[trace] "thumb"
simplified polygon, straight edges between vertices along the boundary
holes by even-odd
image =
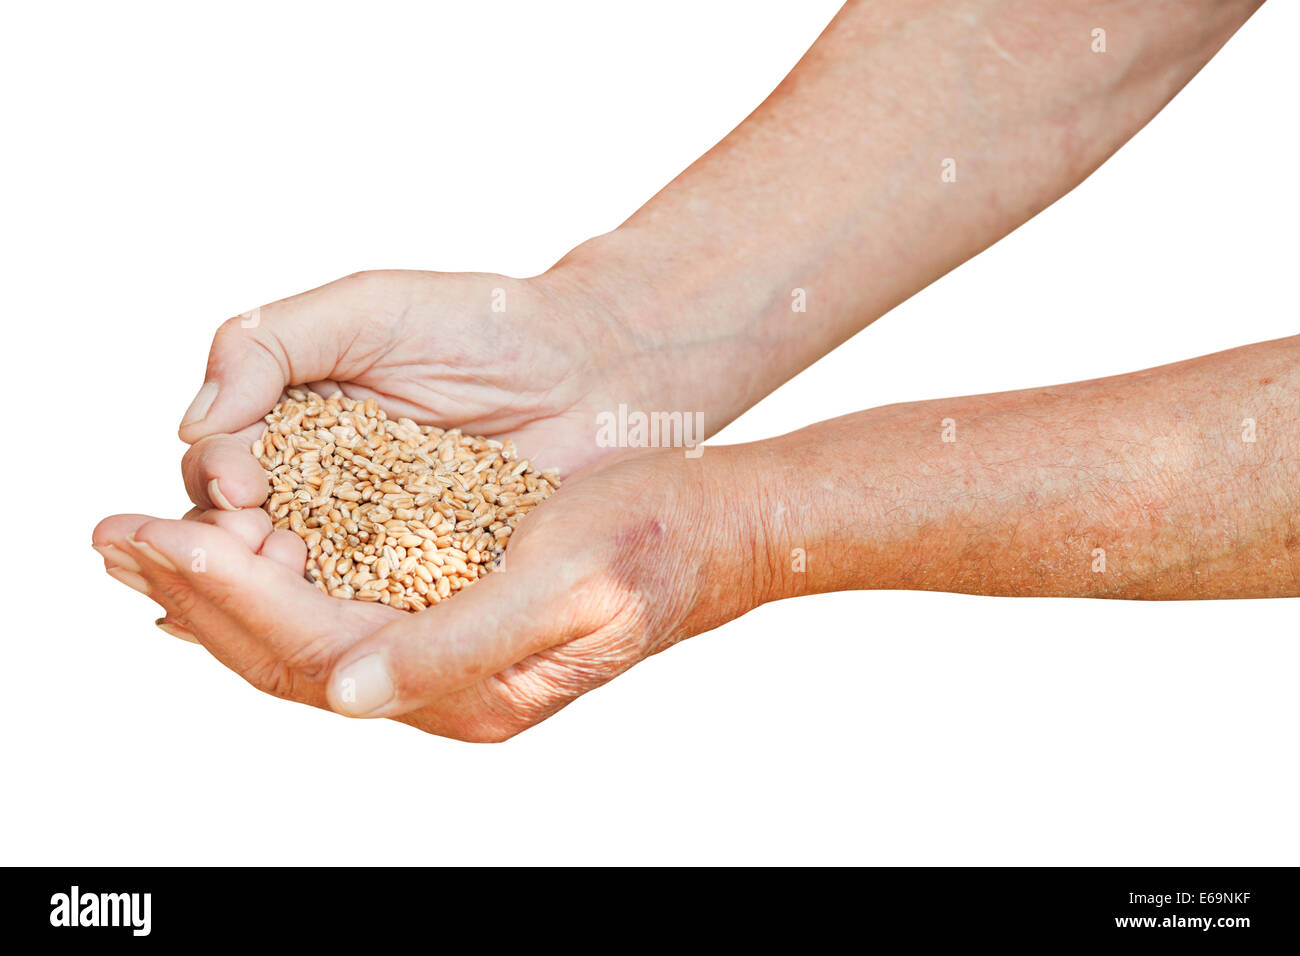
[[[286,386],[333,378],[356,323],[386,308],[370,277],[362,274],[341,279],[305,293],[272,303],[231,319],[219,326],[210,349],[205,380],[184,416],[178,434],[189,445],[209,435],[236,432],[256,422],[276,404]]]
[[[512,564],[508,572],[493,572],[444,602],[390,623],[353,647],[335,663],[327,687],[329,707],[344,715],[358,717],[393,717],[415,710],[505,669],[531,655],[577,637],[582,630],[569,601],[570,589],[558,583],[553,565],[547,573],[531,573]]]

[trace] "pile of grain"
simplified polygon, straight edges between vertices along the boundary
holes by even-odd
[[[381,602],[399,610],[417,611],[443,600],[497,567],[509,537],[524,515],[560,485],[554,471],[535,471],[527,460],[518,460],[513,443],[463,435],[460,431],[421,426],[406,418],[390,420],[372,398],[359,402],[337,393],[327,399],[309,390],[295,389],[266,416],[267,429],[251,450],[271,477],[271,495],[264,506],[277,528],[286,528],[300,535],[308,546],[307,574],[319,589],[335,597]]]

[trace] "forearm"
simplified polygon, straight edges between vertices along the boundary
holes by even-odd
[[[1292,596],[1300,592],[1300,339],[1294,336],[1119,377],[1047,388],[884,407],[820,424],[772,441],[719,450],[734,457],[735,470],[759,475],[751,525],[763,559],[752,583],[759,601],[846,588],[903,588],[990,594],[1175,599]]]
[[[581,246],[556,267],[549,279],[589,287],[621,320],[614,333],[669,352],[692,368],[696,385],[676,388],[676,408],[705,411],[708,431],[715,431],[775,387],[900,302],[1013,229],[1077,184],[1162,107],[1263,0],[1173,0],[1147,3],[1123,2],[874,0],[848,3],[783,84],[740,126],[618,229]],[[1092,52],[1092,29],[1106,29],[1106,53]]]

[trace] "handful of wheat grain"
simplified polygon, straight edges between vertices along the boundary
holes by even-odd
[[[253,454],[270,475],[272,494],[264,506],[277,528],[286,528],[300,535],[308,546],[307,574],[319,589],[335,597],[381,602],[399,610],[417,611],[445,599],[497,567],[511,533],[525,514],[560,486],[554,470],[539,471],[518,457],[511,441],[502,442],[418,424],[407,418],[389,419],[373,398],[358,402],[336,393],[327,399],[309,390],[289,389],[288,397],[266,416],[267,430],[253,445]]]

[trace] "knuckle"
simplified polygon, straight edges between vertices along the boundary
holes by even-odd
[[[182,457],[182,474],[192,481],[199,482],[209,476],[211,458],[215,447],[214,442],[221,436],[215,435],[209,435],[201,438],[193,444],[188,446]]]
[[[523,722],[476,721],[458,726],[451,734],[452,738],[468,743],[487,744],[499,744],[510,740],[532,724]]]
[[[299,675],[284,661],[267,659],[249,669],[244,675],[245,679],[255,687],[264,692],[281,699],[296,701],[300,700],[301,696],[298,690],[300,683]]]
[[[409,270],[391,269],[373,269],[353,272],[339,281],[350,283],[359,284],[382,283],[397,280],[417,274]]]
[[[214,348],[227,345],[233,340],[245,334],[246,330],[242,323],[242,317],[236,316],[226,320],[219,325],[214,335]]]
[[[469,742],[492,744],[498,744],[503,743],[511,739],[526,728],[521,726],[512,728],[493,728],[479,735]]]
[[[194,446],[189,446],[182,457],[181,472],[190,500],[197,504],[201,503],[199,492],[199,485],[200,471],[202,467],[200,456],[194,452]]]
[[[217,369],[237,363],[245,353],[249,340],[250,330],[243,327],[239,316],[228,319],[220,324],[214,334],[209,353],[209,374]]]
[[[211,603],[214,609],[223,614],[236,616],[240,609],[243,602],[240,594],[235,590],[224,585],[218,580],[209,579],[209,583],[206,589],[207,600]]]
[[[605,682],[608,678],[585,679],[577,678],[573,681],[554,680],[540,674],[536,667],[517,666],[487,680],[481,686],[481,706],[477,710],[471,729],[481,735],[504,735],[499,739],[506,739],[546,719],[591,688]]]
[[[327,678],[332,670],[338,655],[337,650],[330,638],[318,636],[288,655],[283,662],[285,666],[308,682],[321,683]]]
[[[364,297],[368,297],[404,278],[409,273],[399,270],[363,270],[351,274],[339,280],[337,284],[341,289]]]
[[[249,616],[250,608],[256,607],[257,600],[243,585],[242,571],[229,569],[227,556],[208,553],[205,558],[206,564],[203,571],[195,573],[196,588],[215,611],[236,621],[245,621]],[[278,623],[275,630],[267,629],[266,635],[269,640],[282,626],[292,626],[292,622]]]
[[[192,621],[201,604],[200,599],[193,589],[183,583],[177,586],[170,581],[164,583],[165,606],[169,615],[185,622]]]
[[[442,712],[431,715],[425,711],[418,711],[394,718],[425,733],[446,739],[478,744],[503,743],[529,727],[536,721],[527,721],[514,717],[509,717],[479,708],[472,708],[467,712],[452,714]]]

